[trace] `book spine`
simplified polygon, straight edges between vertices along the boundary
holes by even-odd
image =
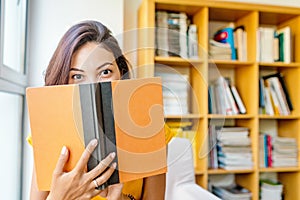
[[[84,136],[84,142],[86,147],[91,140],[96,138],[98,141],[98,145],[92,153],[88,162],[87,167],[89,171],[96,167],[101,160],[105,157],[105,141],[103,138],[103,123],[97,123],[103,121],[98,119],[97,112],[97,106],[95,100],[97,93],[101,93],[98,86],[94,84],[88,84],[84,85],[80,85],[79,87],[81,103],[82,117],[83,128]],[[105,185],[101,185],[98,189],[104,189]],[[101,97],[100,99],[97,101],[101,101]],[[90,105],[92,106],[85,106]]]
[[[101,88],[101,96],[99,95],[98,94],[97,99],[101,99],[101,101],[99,101],[99,105],[96,106],[99,107],[98,111],[98,120],[101,119],[102,121],[101,123],[99,120],[99,124],[103,124],[104,125],[99,127],[103,127],[104,136],[105,142],[105,154],[107,155],[112,152],[115,152],[116,154],[114,161],[111,162],[117,162],[117,151],[116,144],[115,127],[113,113],[112,92],[111,86],[111,82],[101,82],[103,83],[99,83],[99,88]],[[108,184],[109,185],[119,183],[119,179],[118,166],[107,182]]]
[[[246,112],[246,108],[236,88],[233,84],[231,87],[231,89],[232,93],[237,104],[240,112],[241,114],[245,114]]]
[[[264,137],[264,148],[265,154],[264,152],[265,158],[265,167],[268,167],[269,166],[268,161],[269,161],[268,158],[268,142],[267,141],[268,135],[265,134]]]
[[[286,84],[284,78],[280,73],[278,76],[279,81],[281,84],[283,91],[285,95],[288,106],[290,111],[294,110],[293,109],[293,106],[291,100]]]
[[[272,139],[270,135],[267,135],[267,149],[268,153],[267,155],[268,163],[268,167],[272,167],[272,141],[271,141]]]

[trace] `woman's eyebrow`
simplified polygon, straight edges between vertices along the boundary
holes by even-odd
[[[70,71],[77,71],[84,72],[84,70],[76,68],[70,68],[69,72]]]
[[[107,65],[112,65],[112,63],[108,62],[106,62],[101,65],[97,67],[97,71],[98,70],[103,67]]]

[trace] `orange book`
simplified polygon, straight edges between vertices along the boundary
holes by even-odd
[[[162,96],[162,84],[160,78],[143,78],[145,79],[121,80],[90,84],[49,86],[34,88],[28,88],[26,94],[29,113],[32,136],[35,167],[36,171],[38,188],[45,191],[49,190],[53,171],[63,146],[67,146],[70,151],[70,157],[65,168],[66,172],[72,170],[75,166],[89,141],[94,138],[98,138],[98,145],[91,157],[88,163],[87,170],[91,170],[105,157],[112,151],[116,152],[117,169],[108,182],[102,187],[119,182],[125,182],[150,176],[164,173],[167,171],[166,162],[166,149],[164,129],[163,101]]]

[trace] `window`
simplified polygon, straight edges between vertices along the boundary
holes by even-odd
[[[1,15],[0,19],[0,89],[0,157],[4,162],[0,168],[1,177],[3,181],[0,182],[0,190],[1,198],[14,200],[18,199],[22,199],[22,182],[23,146],[24,142],[23,135],[23,127],[25,91],[27,83],[26,57],[27,25],[27,14],[28,0],[0,0]]]

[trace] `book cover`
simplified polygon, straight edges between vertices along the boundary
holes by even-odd
[[[29,113],[33,144],[34,159],[38,186],[39,190],[49,190],[53,172],[62,147],[67,146],[70,152],[70,157],[65,167],[66,172],[72,170],[76,164],[89,141],[94,138],[98,138],[98,145],[96,149],[93,153],[88,163],[87,169],[89,170],[93,168],[107,155],[112,151],[116,152],[117,169],[111,178],[107,185],[119,182],[125,182],[166,172],[166,149],[164,129],[164,120],[161,78],[144,78],[146,79],[124,80],[91,84],[50,86],[35,88],[28,88],[26,92]]]

